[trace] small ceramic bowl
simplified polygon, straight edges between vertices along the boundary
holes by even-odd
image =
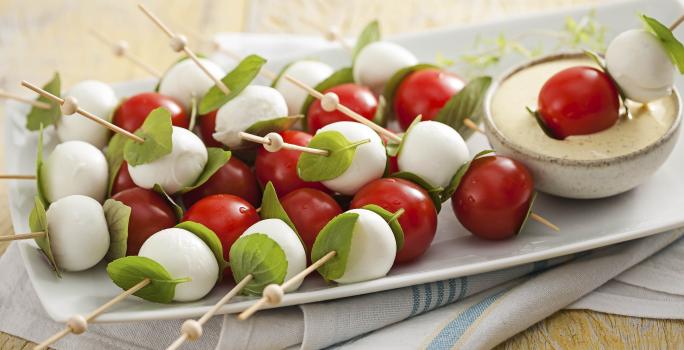
[[[492,101],[501,83],[513,75],[533,65],[555,60],[583,57],[584,53],[577,52],[549,55],[515,67],[493,83],[485,98],[484,111],[484,122],[489,143],[497,153],[520,161],[527,165],[534,177],[537,190],[550,194],[568,198],[587,199],[607,197],[628,191],[646,181],[666,160],[675,146],[679,133],[681,121],[681,100],[676,87],[673,91],[676,102],[675,119],[671,126],[659,139],[645,147],[623,155],[599,160],[576,160],[554,157],[523,147],[507,138],[495,124],[491,109]]]

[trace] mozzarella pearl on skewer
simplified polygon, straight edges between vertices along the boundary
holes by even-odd
[[[135,166],[128,164],[128,169],[132,180],[137,186],[148,189],[152,189],[155,184],[159,184],[168,194],[174,194],[184,187],[193,185],[202,172],[208,160],[208,155],[207,150],[200,138],[190,131],[184,128],[174,126],[172,133],[172,152],[152,162]]]
[[[310,86],[315,86],[322,81],[327,78],[333,73],[333,69],[326,64],[321,62],[308,60],[303,60],[291,64],[284,72],[284,73],[297,79]],[[281,77],[278,81],[275,87],[283,96],[287,103],[289,114],[292,115],[299,114],[302,106],[308,95],[306,91],[295,85],[285,78]]]
[[[367,86],[378,93],[395,72],[403,68],[417,64],[418,60],[410,51],[399,45],[389,42],[383,41],[379,41],[370,44],[364,47],[357,56],[353,66],[353,78],[356,83]]]
[[[82,116],[70,115],[75,111],[75,107],[72,113],[68,110],[69,104],[77,101],[77,106],[87,111],[104,120],[109,121],[112,113],[118,104],[118,100],[112,88],[108,85],[99,81],[87,80],[79,83],[70,88],[64,95],[64,99],[67,101],[67,110],[63,109],[65,115],[57,121],[56,126],[57,137],[63,142],[75,140],[87,142],[100,149],[107,145],[110,133],[109,130],[94,122]]]
[[[191,59],[186,59],[177,63],[168,70],[161,80],[159,86],[159,93],[175,98],[181,102],[185,108],[189,110],[193,96],[199,101],[214,84],[213,80],[206,75]],[[212,75],[221,78],[225,76],[224,70],[210,60],[199,58],[202,63]]]
[[[65,271],[81,271],[91,268],[104,258],[109,248],[110,242],[110,237],[107,223],[102,206],[92,198],[80,195],[72,195],[63,198],[51,204],[46,212],[51,249],[58,266]]]
[[[41,172],[44,190],[47,201],[52,203],[62,198],[72,195],[82,195],[90,197],[99,202],[103,202],[107,193],[108,179],[108,165],[105,157],[101,151],[91,144],[81,141],[69,141],[57,145],[45,162]]]

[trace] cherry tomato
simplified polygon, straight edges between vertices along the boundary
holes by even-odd
[[[138,186],[133,182],[128,170],[127,162],[123,161],[123,162],[118,172],[115,177],[112,187],[111,194],[113,195],[127,189],[134,188]]]
[[[342,213],[342,210],[336,201],[329,195],[319,190],[308,188],[301,188],[290,193],[281,199],[281,204],[292,221],[305,244],[308,253],[311,251],[314,241],[323,227],[336,216]]]
[[[197,188],[183,195],[183,201],[186,206],[191,206],[202,198],[215,194],[231,194],[243,198],[255,207],[259,207],[261,200],[261,192],[255,176],[247,165],[236,157],[231,157],[229,161],[223,166],[216,171],[206,182]]]
[[[566,69],[555,74],[543,85],[538,97],[538,112],[547,131],[555,138],[562,139],[572,135],[582,135],[595,133],[611,127],[617,122],[619,115],[620,100],[616,86],[607,74],[592,67],[579,66]]]
[[[199,126],[201,135],[204,142],[207,147],[223,147],[223,144],[213,138],[213,133],[215,132],[215,128],[216,116],[218,109],[207,114],[198,117]]]
[[[126,256],[137,255],[142,244],[152,235],[159,231],[175,226],[177,222],[177,218],[175,213],[171,206],[157,192],[137,187],[124,190],[112,196],[112,198],[123,203],[131,208],[131,212],[128,227],[127,249]]]
[[[485,156],[474,160],[469,169],[464,175],[459,186],[452,197],[452,207],[460,223],[474,235],[485,239],[496,240],[505,239],[516,235],[520,230],[530,207],[534,192],[533,178],[527,169],[522,163],[503,156]]]
[[[140,128],[150,112],[159,107],[163,107],[171,113],[172,117],[172,124],[179,127],[188,128],[190,120],[188,114],[181,104],[174,98],[154,92],[145,92],[133,96],[123,101],[115,112],[112,120],[114,124],[128,131],[133,132]]]
[[[340,103],[364,117],[370,120],[373,120],[378,104],[378,100],[368,88],[363,86],[351,83],[347,83],[328,89],[323,93],[333,92],[338,95]],[[323,109],[319,100],[315,100],[311,105],[307,113],[307,120],[308,132],[315,134],[317,130],[331,123],[342,121],[353,121],[349,117],[336,110],[331,112],[327,112]]]
[[[461,78],[454,74],[437,68],[429,68],[416,71],[408,75],[399,85],[394,96],[393,107],[398,121],[402,129],[406,130],[418,115],[422,115],[422,120],[433,120],[451,97],[461,91],[466,84]]]
[[[297,189],[304,188],[326,189],[320,182],[306,182],[301,180],[297,172],[297,164],[301,151],[281,150],[277,152],[270,152],[259,146],[255,163],[255,172],[258,180],[262,187],[266,185],[269,181],[272,182],[276,191],[279,196],[283,196]],[[301,131],[287,130],[280,133],[286,143],[305,146],[311,141],[312,135]]]
[[[397,253],[396,262],[401,263],[412,261],[424,254],[431,244],[437,229],[437,213],[434,204],[426,191],[418,185],[406,180],[395,178],[382,178],[369,183],[358,191],[351,202],[351,209],[358,208],[371,204],[377,205],[393,213],[403,208],[405,212],[399,217],[398,221],[404,231],[404,247]]]

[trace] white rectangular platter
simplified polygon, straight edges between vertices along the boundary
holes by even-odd
[[[388,276],[368,282],[328,287],[320,278],[309,278],[298,292],[285,295],[284,306],[353,296],[490,271],[578,252],[646,236],[684,225],[684,182],[680,179],[684,171],[684,145],[680,142],[667,162],[648,182],[630,192],[608,199],[585,201],[564,199],[539,195],[534,209],[562,227],[561,233],[555,233],[532,221],[517,238],[501,242],[488,242],[470,236],[456,220],[448,202],[441,211],[437,236],[427,254],[417,262],[392,269]],[[78,273],[66,273],[62,279],[55,278],[32,242],[19,242],[23,260],[34,287],[46,311],[54,320],[65,321],[70,315],[87,313],[121,291],[107,278],[104,262],[89,271]],[[531,29],[559,29],[567,16],[578,18],[588,13],[589,7],[517,18],[493,23],[402,36],[393,39],[412,51],[424,62],[433,62],[437,52],[447,57],[456,57],[471,47],[476,36],[495,37],[501,32],[511,37]],[[147,302],[136,298],[128,298],[97,320],[103,322],[197,317],[209,309],[232,285],[223,282],[205,299],[195,302],[164,305]],[[680,3],[673,0],[615,2],[596,9],[597,20],[609,27],[608,39],[625,29],[640,26],[636,13],[645,12],[668,24],[684,12]],[[6,170],[11,173],[33,173],[37,135],[27,133],[23,127],[27,107],[11,102],[8,106],[4,130],[6,157]],[[17,182],[10,184],[11,214],[15,232],[28,232],[27,220],[35,190],[33,182]],[[348,64],[348,55],[339,48],[311,54],[336,67]],[[118,84],[116,90],[121,97],[152,88],[153,81]],[[221,309],[220,313],[234,313],[242,310],[251,303],[249,298],[239,297]],[[469,142],[473,152],[487,148],[484,137],[476,134]],[[270,63],[275,69],[287,62],[283,61]],[[505,61],[498,68],[503,69],[513,62]],[[48,138],[53,144],[55,138],[48,131]],[[684,30],[679,30],[679,38],[684,37]],[[680,78],[679,89],[684,88]]]

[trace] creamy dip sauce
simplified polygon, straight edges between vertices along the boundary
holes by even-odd
[[[577,160],[596,160],[617,157],[646,147],[661,138],[669,129],[677,117],[677,100],[674,95],[649,103],[647,110],[639,105],[628,103],[632,114],[632,119],[623,117],[612,127],[595,134],[568,137],[564,140],[558,140],[548,137],[525,107],[536,108],[538,95],[545,82],[554,74],[564,69],[575,66],[598,66],[588,58],[566,58],[537,64],[522,70],[507,78],[499,87],[492,100],[491,111],[495,125],[508,140],[526,149],[557,158]]]

